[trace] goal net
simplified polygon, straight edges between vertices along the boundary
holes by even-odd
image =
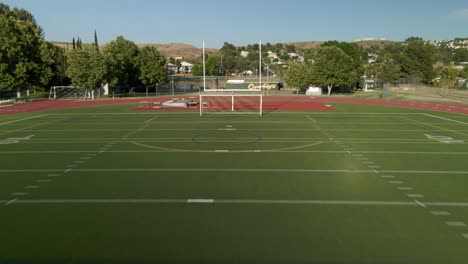
[[[247,114],[262,115],[263,107],[263,98],[261,90],[239,89],[206,89],[200,93],[199,101],[200,107],[200,115],[209,114]]]
[[[49,99],[81,99],[83,100],[94,97],[94,91],[90,91],[90,90],[78,87],[70,86],[54,86],[50,88]]]

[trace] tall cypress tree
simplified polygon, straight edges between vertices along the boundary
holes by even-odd
[[[76,47],[75,39],[73,36],[72,45],[73,50],[77,48]]]
[[[99,48],[98,40],[96,30],[94,32],[94,44],[96,48],[96,50],[99,54],[100,53]]]

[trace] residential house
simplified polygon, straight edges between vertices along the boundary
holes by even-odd
[[[181,63],[181,67],[179,69],[179,73],[186,74],[191,74],[193,66],[194,65],[185,61],[182,61]]]
[[[168,72],[170,74],[174,74],[178,73],[178,69],[177,65],[170,63],[167,64]]]

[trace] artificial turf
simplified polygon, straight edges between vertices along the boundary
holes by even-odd
[[[359,105],[334,104],[336,111],[328,112],[300,111],[266,112],[264,116],[242,115],[199,115],[193,112],[136,112],[133,105],[91,107],[14,115],[0,117],[0,227],[0,263],[257,263],[464,263],[468,261],[468,195],[465,187],[468,183],[468,116],[399,108]],[[453,142],[442,142],[449,137]]]

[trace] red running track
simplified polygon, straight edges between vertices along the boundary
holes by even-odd
[[[336,109],[325,105],[329,103],[363,104],[405,108],[419,109],[462,114],[468,114],[468,105],[459,104],[433,103],[370,99],[339,98],[335,97],[318,97],[314,98],[303,96],[263,96],[264,110],[299,110],[322,111],[331,111]],[[163,102],[172,99],[168,97],[160,97],[158,98],[142,98],[120,99],[111,99],[87,101],[75,100],[39,100],[0,107],[0,115],[6,115],[20,113],[34,112],[46,110],[86,107],[89,106],[94,106],[120,104],[131,104],[147,102],[147,105],[134,109],[137,110],[169,110],[169,108],[154,108],[154,102]],[[183,108],[180,110],[197,110],[200,108],[196,107],[189,109]],[[230,107],[229,103],[223,103],[224,107]],[[250,105],[244,103],[243,107]]]

